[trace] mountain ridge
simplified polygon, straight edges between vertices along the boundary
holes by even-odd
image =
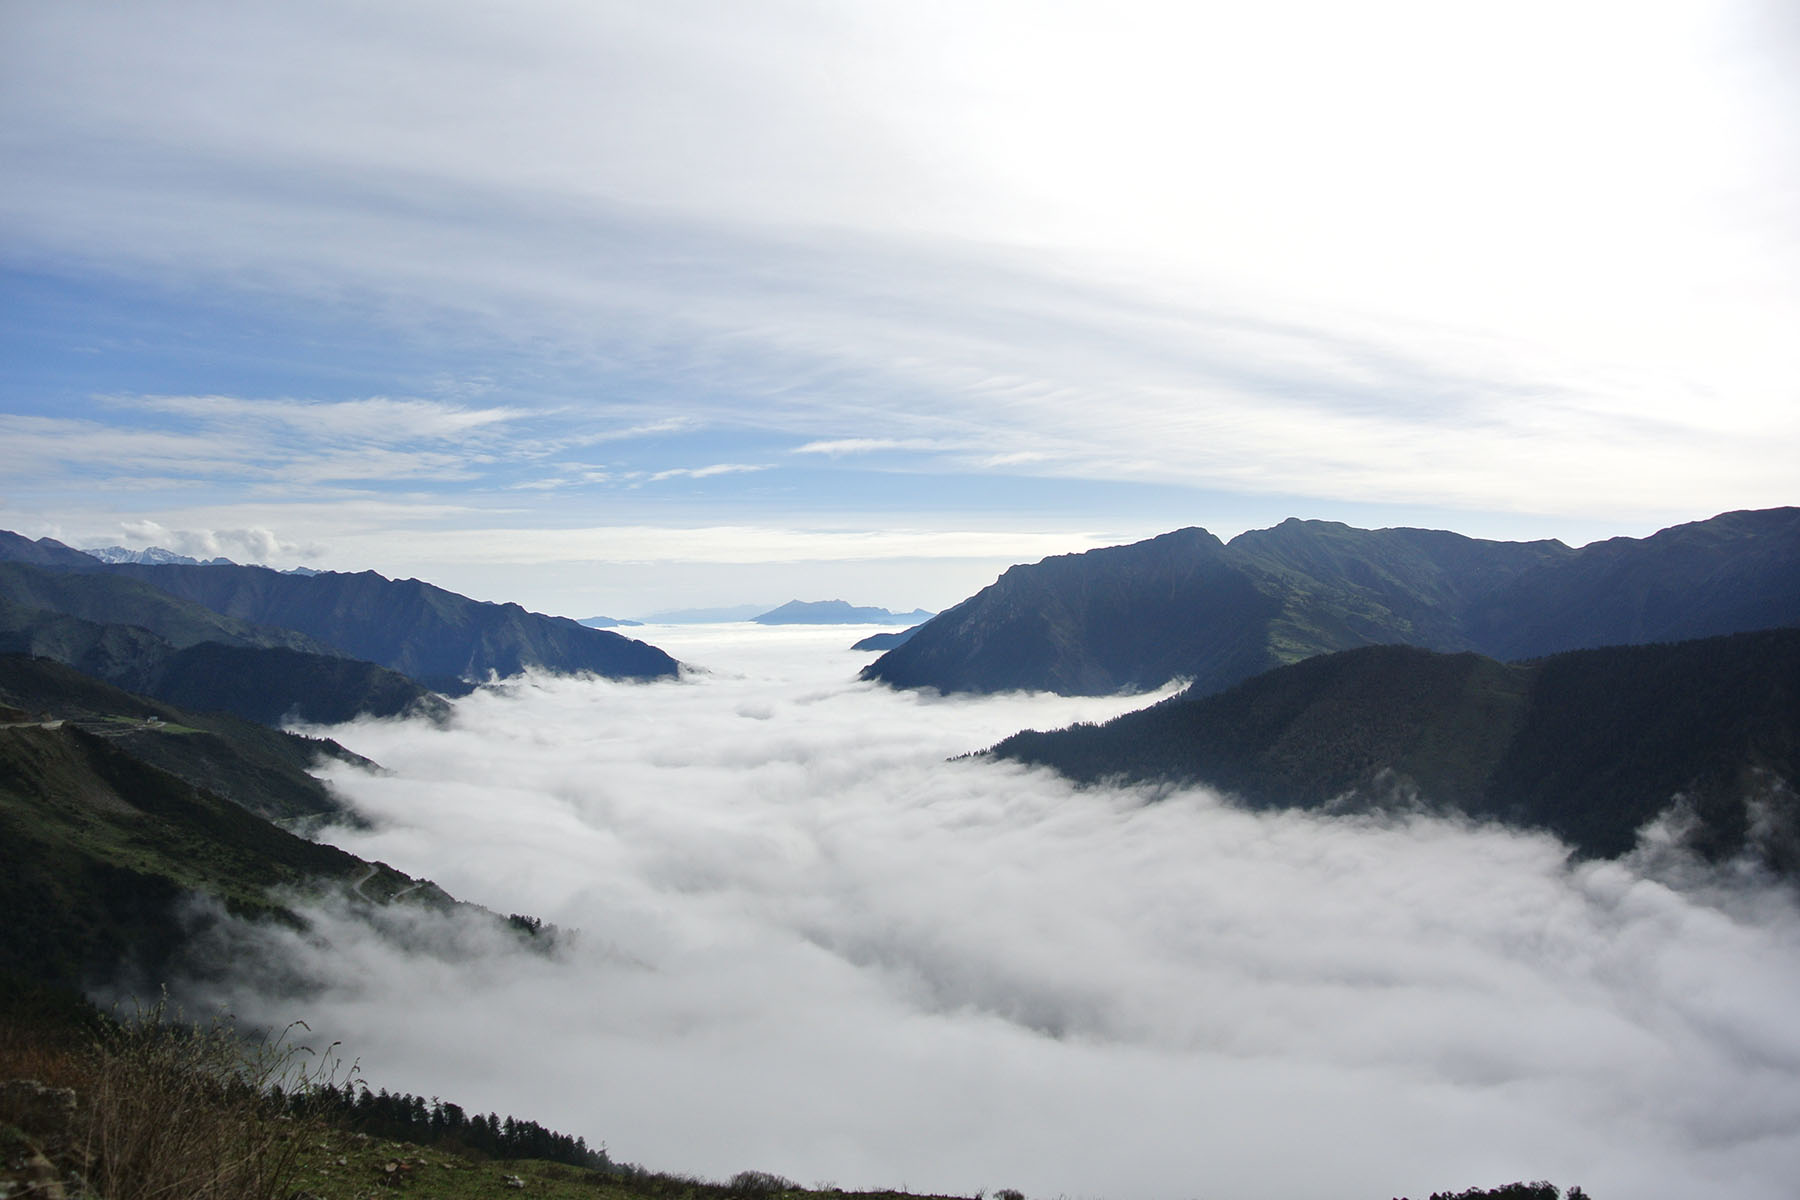
[[[200,641],[287,647],[311,653],[363,660],[449,694],[463,694],[493,675],[510,676],[532,669],[638,679],[669,678],[679,673],[679,664],[659,648],[566,618],[528,612],[520,604],[480,602],[415,579],[393,580],[374,572],[298,574],[233,564],[105,563],[50,539],[31,540],[0,530],[0,569],[16,576],[12,593],[19,604],[109,624],[144,625],[183,649]],[[221,631],[213,636],[189,636],[188,627],[210,625]],[[129,604],[120,598],[134,588]]]
[[[1223,541],[1193,526],[1139,542],[1013,566],[988,587],[939,615],[863,670],[863,679],[943,691],[1041,690],[1087,695],[1150,690],[1182,677],[1204,691],[1218,691],[1266,670],[1318,654],[1365,645],[1394,643],[1520,659],[1613,642],[1682,639],[1800,623],[1800,507],[1728,513],[1664,530],[1646,539],[1619,538],[1573,550],[1559,541],[1497,542],[1432,529],[1360,530],[1342,523],[1293,519]]]
[[[1692,847],[1717,862],[1751,850],[1779,875],[1800,876],[1800,629],[1776,629],[1679,642],[1576,650],[1519,663],[1398,645],[1372,646],[1312,657],[1206,695],[1191,691],[1102,724],[1015,733],[985,754],[1050,767],[1078,782],[1199,783],[1232,795],[1248,807],[1342,811],[1429,808],[1553,831],[1584,854],[1613,858],[1634,848],[1639,831],[1675,806],[1694,825],[1683,835]]]
[[[906,614],[896,613],[881,607],[852,605],[840,599],[820,601],[803,601],[796,599],[751,618],[753,622],[765,625],[796,624],[878,624],[911,625],[930,618],[933,614],[921,609]]]

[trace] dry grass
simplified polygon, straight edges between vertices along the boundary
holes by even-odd
[[[67,1129],[29,1129],[64,1169],[79,1173],[97,1200],[285,1200],[292,1190],[302,1140],[317,1133],[317,1122],[288,1097],[302,1093],[334,1066],[285,1037],[269,1044],[249,1041],[226,1019],[195,1025],[159,1004],[105,1027],[84,1044],[48,1041],[15,1030],[0,1031],[0,1078],[26,1078],[76,1091]]]

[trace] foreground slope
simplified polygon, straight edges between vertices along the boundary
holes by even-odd
[[[1574,550],[1558,542],[1502,543],[1419,529],[1360,530],[1334,522],[1292,520],[1223,543],[1202,529],[1184,529],[1136,544],[1056,557],[1010,569],[993,585],[922,626],[914,636],[867,667],[862,677],[900,686],[983,692],[1024,688],[1086,695],[1150,689],[1182,677],[1204,692],[1217,691],[1270,668],[1324,653],[1373,644],[1402,644],[1513,659],[1593,646],[1694,637],[1800,624],[1800,508],[1726,514],[1639,539],[1619,538]]]
[[[1551,830],[1586,854],[1612,857],[1632,849],[1640,828],[1677,804],[1688,845],[1717,861],[1750,851],[1782,875],[1800,876],[1800,630],[1785,629],[1676,643],[1577,651],[1512,665],[1471,653],[1443,654],[1405,646],[1371,647],[1314,658],[1261,675],[1220,694],[1186,694],[1101,725],[1015,734],[992,749],[994,756],[1049,766],[1078,781],[1201,783],[1255,807],[1354,809],[1423,806]]]

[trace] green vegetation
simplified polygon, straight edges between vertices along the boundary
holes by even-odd
[[[324,757],[372,766],[334,742],[282,732],[244,718],[220,713],[200,714],[107,685],[52,660],[0,654],[0,702],[18,711],[17,722],[69,722],[101,737],[128,754],[273,820],[341,814],[341,806],[309,772]]]
[[[178,747],[195,752],[185,760],[190,769],[226,775],[242,788],[255,788],[261,779],[283,777],[277,766],[208,728],[178,735],[137,725],[125,736],[105,736],[72,720],[0,727],[0,909],[8,915],[0,930],[0,967],[71,986],[107,978],[122,970],[159,980],[186,945],[199,898],[207,898],[237,915],[294,923],[300,918],[270,895],[273,888],[344,891],[356,902],[379,903],[404,895],[404,903],[446,908],[456,903],[432,884],[294,835],[237,803],[145,759],[144,752]],[[284,738],[273,731],[253,727],[256,737]],[[289,748],[296,759],[307,746]]]
[[[1199,782],[1230,794],[1251,807],[1351,809],[1423,806],[1552,830],[1586,854],[1613,857],[1633,848],[1638,830],[1681,797],[1692,848],[1717,861],[1749,850],[1780,875],[1800,877],[1800,658],[1800,630],[1784,629],[1671,644],[1578,651],[1520,665],[1391,645],[1317,657],[1258,676],[1220,694],[1180,696],[1105,724],[1013,735],[989,753],[1051,767],[1077,781]]]

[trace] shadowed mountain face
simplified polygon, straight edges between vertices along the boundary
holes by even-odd
[[[1122,690],[1155,688],[1179,673],[1239,679],[1275,664],[1262,633],[1280,613],[1279,602],[1258,589],[1252,576],[1228,558],[1224,545],[1201,529],[1185,529],[1132,545],[1046,559],[1036,565],[1011,567],[993,586],[926,623],[907,642],[876,661],[862,675],[904,687],[932,686],[947,691],[1051,690],[1065,694],[1100,694]]]
[[[7,648],[49,655],[86,669],[80,655],[93,652],[98,634],[72,627],[50,632],[41,616],[54,613],[104,626],[139,627],[180,651],[203,642],[284,649],[375,663],[438,690],[459,694],[492,675],[509,676],[531,669],[645,679],[674,676],[680,664],[653,646],[567,619],[528,612],[518,605],[479,602],[416,580],[391,580],[372,572],[298,575],[229,564],[107,564],[49,539],[34,541],[0,530],[0,600],[29,613],[12,619],[14,633],[30,624],[32,642]],[[122,667],[102,676],[138,690],[155,690],[146,670],[128,678]],[[109,632],[106,636],[123,660],[131,659],[134,634]],[[259,669],[294,668],[294,661],[270,659]],[[304,713],[314,720],[339,719]]]
[[[516,604],[482,603],[417,580],[391,580],[372,572],[294,576],[256,567],[121,564],[108,569],[227,616],[298,631],[350,655],[391,668],[441,690],[459,691],[494,674],[509,676],[534,667],[559,672],[589,672],[617,678],[672,677],[680,668],[673,658],[653,646],[567,619],[531,613]]]
[[[1217,691],[1273,667],[1323,653],[1373,644],[1402,644],[1515,659],[1592,646],[1686,638],[1800,623],[1800,508],[1726,514],[1638,539],[1615,539],[1576,550],[1554,541],[1509,544],[1419,529],[1361,530],[1331,522],[1293,520],[1222,543],[1203,530],[1189,528],[1143,542],[1011,568],[987,589],[925,624],[913,637],[866,668],[862,677],[899,686],[982,692],[1025,688],[1080,695],[1150,689],[1177,678],[1189,678],[1198,692]]]
[[[894,632],[872,634],[853,643],[851,649],[859,651],[889,650],[906,643],[922,626],[917,625]]]
[[[0,561],[16,562],[74,570],[94,569],[101,564],[93,557],[50,538],[31,540],[11,531],[0,530]]]
[[[292,719],[316,723],[338,723],[359,715],[440,714],[445,702],[402,674],[345,655],[302,634],[228,618],[134,580],[89,574],[71,574],[15,563],[0,563],[0,651],[49,658],[119,687],[195,709],[223,711],[267,724]]]
[[[1585,853],[1612,857],[1633,848],[1638,830],[1679,800],[1687,844],[1718,861],[1749,849],[1785,876],[1800,874],[1800,630],[1785,629],[1676,643],[1577,651],[1510,665],[1471,653],[1443,654],[1405,646],[1372,647],[1317,657],[1258,676],[1220,694],[1186,694],[1104,724],[1014,735],[992,749],[995,756],[1048,766],[1078,781],[1197,782],[1227,793],[1249,806],[1353,810],[1423,805],[1552,830]]]

